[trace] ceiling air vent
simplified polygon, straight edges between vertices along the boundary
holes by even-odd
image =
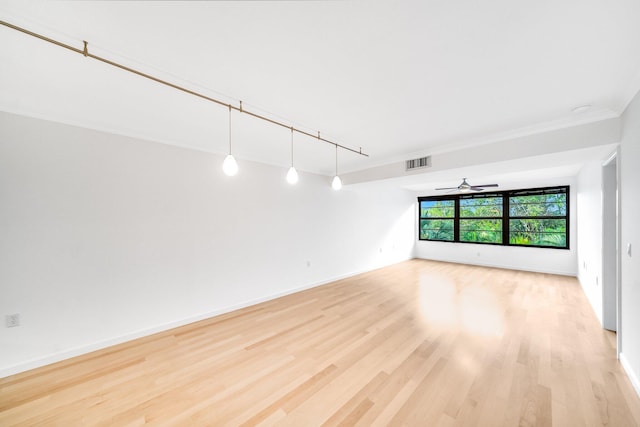
[[[409,160],[406,161],[406,171],[408,171],[421,168],[431,167],[431,156],[427,156],[423,157]]]

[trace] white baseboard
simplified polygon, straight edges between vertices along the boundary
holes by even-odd
[[[640,396],[640,378],[636,372],[635,373],[624,353],[620,353],[619,358],[620,362],[628,376],[639,398]]]
[[[428,258],[424,257],[416,256],[416,258],[434,261],[449,262],[449,263],[471,265],[478,266],[511,270],[532,272],[539,273],[551,274],[575,277],[577,276],[576,272],[572,271],[562,271],[546,270],[531,268],[524,268],[506,265],[497,264],[491,263],[486,263],[474,261],[470,261],[464,260],[465,261],[446,259],[445,258],[431,257]]]
[[[244,308],[281,297],[316,287],[324,285],[346,278],[378,269],[398,262],[402,262],[412,258],[400,260],[371,268],[352,272],[332,277],[316,282],[309,283],[299,287],[257,298],[208,312],[173,321],[150,328],[139,330],[131,333],[54,353],[43,357],[35,358],[5,367],[0,368],[0,378],[6,377],[40,367],[109,347],[129,341],[189,324]]]

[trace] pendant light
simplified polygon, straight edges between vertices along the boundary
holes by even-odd
[[[294,130],[292,126],[291,131],[291,165],[287,173],[286,178],[289,183],[293,185],[297,183],[298,181],[298,174],[293,164],[293,136]]]
[[[237,174],[238,170],[238,165],[236,161],[231,152],[231,121],[232,109],[230,104],[229,106],[229,154],[225,158],[223,164],[223,170],[225,174],[229,176],[233,176]]]
[[[332,182],[332,188],[337,191],[341,189],[342,187],[342,183],[340,178],[338,175],[338,147],[336,144],[335,146],[336,153],[335,158],[336,158],[335,167],[336,172]]]

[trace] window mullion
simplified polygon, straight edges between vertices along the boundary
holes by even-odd
[[[502,216],[502,245],[510,245],[510,235],[509,230],[510,226],[509,217],[510,219],[509,204],[509,195],[504,193],[502,203],[503,201]]]
[[[454,242],[460,242],[460,198],[456,196],[454,207]]]

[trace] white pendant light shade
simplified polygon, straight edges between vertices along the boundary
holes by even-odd
[[[332,188],[337,191],[338,189],[339,191],[342,187],[342,183],[340,178],[337,174],[336,176],[334,176],[332,183]]]
[[[223,164],[223,170],[225,174],[229,176],[233,176],[237,174],[238,170],[238,165],[233,155],[229,154],[225,157]]]
[[[288,171],[286,176],[287,182],[288,182],[293,185],[297,183],[298,181],[298,174],[296,170],[293,166],[291,166]]]

